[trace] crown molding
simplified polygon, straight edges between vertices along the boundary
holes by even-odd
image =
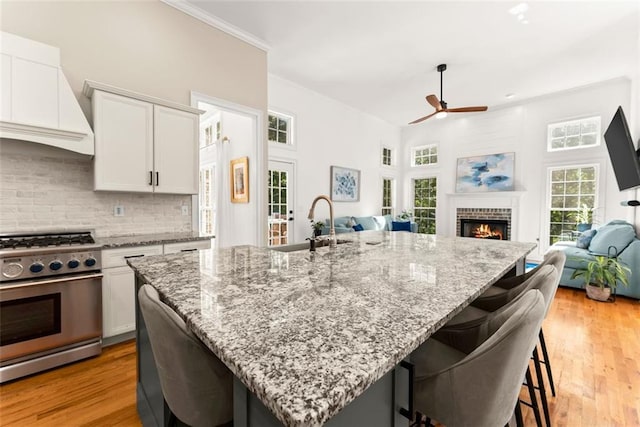
[[[215,16],[204,10],[185,0],[160,0],[164,3],[181,11],[186,14],[191,16],[211,26],[235,37],[253,46],[266,52],[270,49],[267,43],[263,40]]]

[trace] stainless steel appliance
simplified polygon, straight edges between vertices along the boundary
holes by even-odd
[[[101,247],[96,244],[89,231],[74,232],[57,232],[30,234],[22,233],[0,235],[0,383],[8,381],[80,359],[100,354],[102,329]]]

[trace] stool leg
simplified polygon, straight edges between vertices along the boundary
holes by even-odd
[[[533,351],[533,355],[534,363],[538,385],[538,389],[540,394],[540,398],[544,414],[545,420],[547,427],[551,426],[550,418],[544,382],[542,374],[542,370],[540,364],[540,360],[538,352],[537,345]]]
[[[515,412],[516,426],[519,427],[524,427],[523,419],[522,414],[520,403],[519,399],[517,403],[516,402]]]
[[[546,345],[542,328],[541,329],[539,335],[540,342],[542,351],[542,355],[544,359],[544,363],[551,388],[552,396],[556,397],[556,394],[553,377]]]
[[[525,375],[526,380],[526,384],[529,391],[529,395],[531,400],[531,406],[534,412],[534,415],[536,420],[536,424],[538,427],[542,427],[542,421],[538,405],[534,387],[531,374],[530,367],[527,367],[526,376]]]

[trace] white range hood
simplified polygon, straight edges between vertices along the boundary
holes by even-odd
[[[55,47],[4,32],[0,32],[0,138],[8,138],[45,144],[88,155],[94,155],[94,135],[60,67],[60,50]]]

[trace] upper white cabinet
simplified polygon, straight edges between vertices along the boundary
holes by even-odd
[[[84,93],[92,99],[95,140],[94,179],[95,190],[166,193],[179,194],[198,194],[198,135],[200,110],[154,98],[95,82],[85,81]]]

